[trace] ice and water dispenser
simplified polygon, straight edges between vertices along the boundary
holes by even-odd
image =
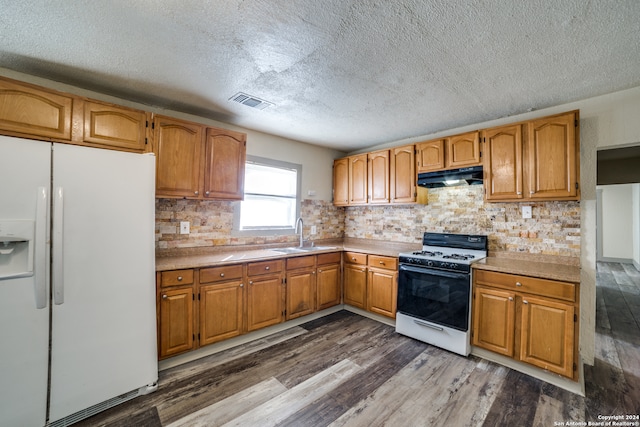
[[[28,277],[34,275],[34,269],[35,221],[31,220],[0,220],[0,280],[23,277]]]

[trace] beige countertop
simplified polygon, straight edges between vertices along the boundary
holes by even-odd
[[[328,247],[328,249],[315,250],[291,254],[279,252],[277,247],[265,244],[262,248],[258,245],[235,248],[226,247],[222,248],[209,247],[205,248],[190,248],[183,250],[179,249],[157,253],[156,258],[156,271],[163,271],[190,268],[195,268],[224,265],[272,259],[311,255],[341,251],[351,251],[372,254],[397,257],[400,252],[418,250],[422,247],[421,243],[400,243],[360,239],[343,239],[345,240],[316,242],[318,246]],[[286,247],[296,246],[290,244]]]
[[[548,262],[496,257],[488,257],[472,264],[472,268],[527,276],[560,281],[580,283],[580,267],[575,265],[559,264]]]

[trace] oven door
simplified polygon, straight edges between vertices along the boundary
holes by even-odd
[[[416,318],[453,328],[462,331],[467,331],[469,326],[470,292],[470,273],[451,272],[405,265],[400,265],[399,271],[397,311]]]

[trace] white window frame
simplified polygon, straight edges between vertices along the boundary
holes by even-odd
[[[245,237],[258,236],[290,235],[295,234],[294,229],[295,224],[289,227],[275,227],[253,228],[240,230],[240,219],[242,202],[237,202],[234,207],[234,212],[232,236]],[[295,218],[300,217],[301,203],[302,165],[262,157],[247,155],[246,163],[252,163],[277,168],[295,170],[297,176],[295,205],[296,209]]]

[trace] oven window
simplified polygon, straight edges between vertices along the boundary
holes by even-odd
[[[470,286],[470,275],[468,274],[446,272],[415,268],[408,269],[401,266],[398,283],[398,311],[410,316],[463,331],[468,331]]]

